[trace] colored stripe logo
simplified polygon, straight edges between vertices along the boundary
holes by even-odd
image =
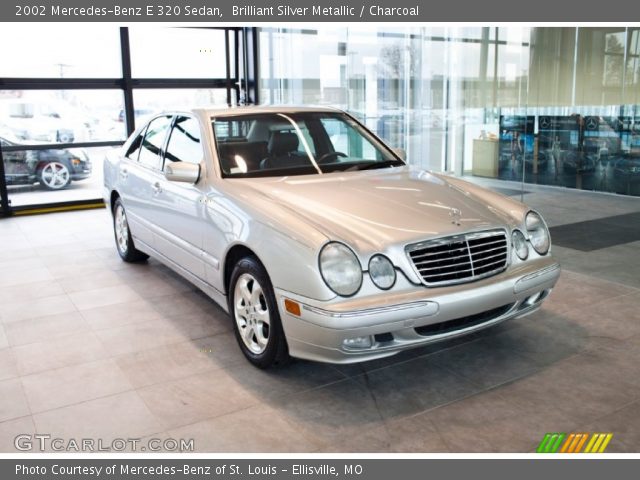
[[[546,433],[535,452],[539,453],[604,453],[613,436],[613,433]]]

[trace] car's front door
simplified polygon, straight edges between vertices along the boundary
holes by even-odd
[[[203,194],[197,182],[195,184],[168,180],[163,173],[159,173],[153,184],[153,219],[158,228],[155,247],[159,252],[184,269],[201,279],[205,279],[205,272],[202,248],[203,240]],[[163,153],[165,169],[170,163],[181,162],[196,164],[202,169],[203,153],[199,123],[197,119],[187,115],[177,115],[173,120],[168,142]]]

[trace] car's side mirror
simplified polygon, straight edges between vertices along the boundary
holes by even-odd
[[[176,182],[196,183],[200,176],[200,165],[186,162],[172,162],[165,165],[164,170],[165,179]]]
[[[406,161],[406,151],[402,148],[393,148],[392,151],[399,157],[404,161],[405,159]]]

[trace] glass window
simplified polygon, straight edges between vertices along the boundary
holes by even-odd
[[[65,78],[117,78],[122,76],[119,28],[111,25],[73,23],[64,25],[40,23],[34,24],[3,23],[0,33],[0,45],[2,45],[2,60],[0,64],[0,77]]]
[[[165,162],[185,162],[198,164],[202,161],[203,155],[203,151],[200,138],[200,132],[199,123],[195,118],[184,116],[178,116],[173,126],[165,155]]]
[[[103,160],[110,155],[118,155],[120,147],[100,147],[59,149],[55,148],[40,150],[22,150],[10,152],[3,152],[3,158],[8,191],[12,206],[40,205],[50,203],[98,199],[102,197],[103,189]],[[16,146],[20,144],[4,140],[0,140],[5,145]]]
[[[167,111],[183,111],[200,106],[206,106],[227,105],[226,89],[134,89],[135,120],[136,125],[140,125],[155,115]]]
[[[626,38],[626,32],[621,32],[605,33],[605,62],[603,72],[603,85],[608,86],[617,86],[621,85],[623,76],[624,62],[624,54]]]
[[[141,164],[150,168],[157,169],[161,169],[161,159],[160,154],[162,150],[171,121],[172,116],[161,116],[151,121],[146,131],[144,139],[142,143],[138,160]]]
[[[363,136],[350,125],[337,118],[325,118],[320,121],[329,136],[332,148],[336,155],[340,152],[346,154],[346,157],[352,157],[375,160],[380,160],[381,154],[372,144],[369,140]]]
[[[216,29],[196,28],[169,28],[147,27],[133,27],[129,29],[132,70],[133,78],[226,78],[225,41],[225,31]]]
[[[111,141],[124,140],[126,136],[125,124],[119,117],[119,112],[123,110],[123,95],[121,91],[111,90],[20,90],[16,91],[0,90],[0,131],[8,132],[22,143],[72,143],[98,141]]]
[[[140,150],[142,145],[142,141],[146,132],[146,129],[143,129],[142,131],[131,144],[125,156],[130,159],[134,161],[138,161]]]
[[[441,27],[393,27],[383,25],[323,27],[310,31],[264,27],[260,32],[260,100],[267,103],[331,105],[346,110],[391,145],[405,149],[409,162],[421,167],[463,175],[637,195],[638,175],[640,80],[640,30],[636,27]],[[366,143],[353,145],[345,126],[335,127],[324,121],[333,148],[348,155],[367,157]],[[308,127],[316,158],[326,150]]]
[[[228,176],[268,176],[312,174],[339,171],[389,167],[403,165],[363,127],[347,116],[339,113],[303,112],[288,114],[259,114],[217,119],[212,120],[222,170]]]

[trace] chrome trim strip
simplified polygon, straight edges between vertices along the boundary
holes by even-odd
[[[316,307],[301,303],[303,309],[319,315],[335,318],[349,318],[382,314],[391,311],[401,311],[435,306],[435,311],[427,313],[422,313],[421,316],[429,316],[434,315],[439,311],[439,306],[436,302],[428,301],[419,301],[403,304],[392,305],[383,307],[377,307],[368,309],[339,312],[332,311]]]
[[[489,237],[500,233],[504,233],[507,239],[507,230],[504,228],[494,228],[496,229],[485,230],[477,232],[472,232],[452,235],[444,237],[441,237],[413,244],[407,245],[406,250],[411,251],[417,250],[428,246],[441,245],[446,245],[457,241],[463,243],[467,239],[473,240],[475,239]]]

